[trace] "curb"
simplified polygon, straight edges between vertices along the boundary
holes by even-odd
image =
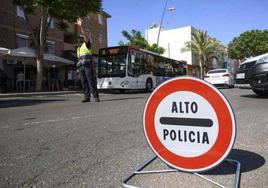
[[[38,92],[22,93],[4,93],[0,94],[0,98],[4,98],[17,97],[27,97],[34,96],[51,95],[56,95],[73,94],[79,94],[82,92],[78,91],[58,91],[54,92]]]

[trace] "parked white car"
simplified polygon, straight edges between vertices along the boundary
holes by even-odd
[[[215,69],[207,72],[204,79],[210,83],[216,86],[221,86],[234,87],[234,74],[233,74],[227,69]]]

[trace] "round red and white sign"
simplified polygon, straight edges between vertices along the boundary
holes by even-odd
[[[196,172],[205,171],[214,167],[221,163],[228,155],[232,148],[235,141],[236,133],[236,127],[235,116],[229,103],[222,93],[213,86],[206,82],[197,78],[185,77],[180,77],[169,80],[156,88],[149,98],[145,107],[143,119],[144,131],[149,144],[157,156],[169,165],[180,170],[191,172]]]

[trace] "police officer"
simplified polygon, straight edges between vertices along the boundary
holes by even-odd
[[[92,51],[91,42],[89,38],[86,34],[83,28],[82,24],[83,22],[81,18],[77,18],[77,23],[80,28],[82,34],[83,35],[79,37],[78,42],[77,54],[78,60],[77,66],[82,84],[84,92],[84,100],[81,101],[84,102],[90,102],[90,98],[91,92],[96,102],[99,102],[99,94],[97,89],[97,85],[96,76],[93,63]]]

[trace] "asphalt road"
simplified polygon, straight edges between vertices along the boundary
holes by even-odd
[[[144,136],[142,122],[143,111],[146,101],[150,94],[135,92],[123,94],[115,93],[101,93],[101,103],[93,102],[85,104],[79,103],[82,97],[78,94],[51,96],[38,96],[0,99],[0,187],[112,187],[122,187],[122,179],[153,154]],[[235,112],[237,121],[237,138],[233,149],[229,157],[240,161],[242,166],[241,171],[241,187],[254,187],[259,188],[268,187],[268,168],[266,162],[268,158],[268,117],[268,98],[259,98],[249,90],[241,89],[224,89],[221,90],[230,102]],[[144,187],[216,187],[197,176],[192,174],[175,172],[171,173],[144,175],[137,176],[129,183]],[[202,174],[228,187],[232,186],[234,175],[234,169],[229,165],[224,163],[215,169]],[[147,168],[152,169],[167,169],[166,165],[157,159]]]

